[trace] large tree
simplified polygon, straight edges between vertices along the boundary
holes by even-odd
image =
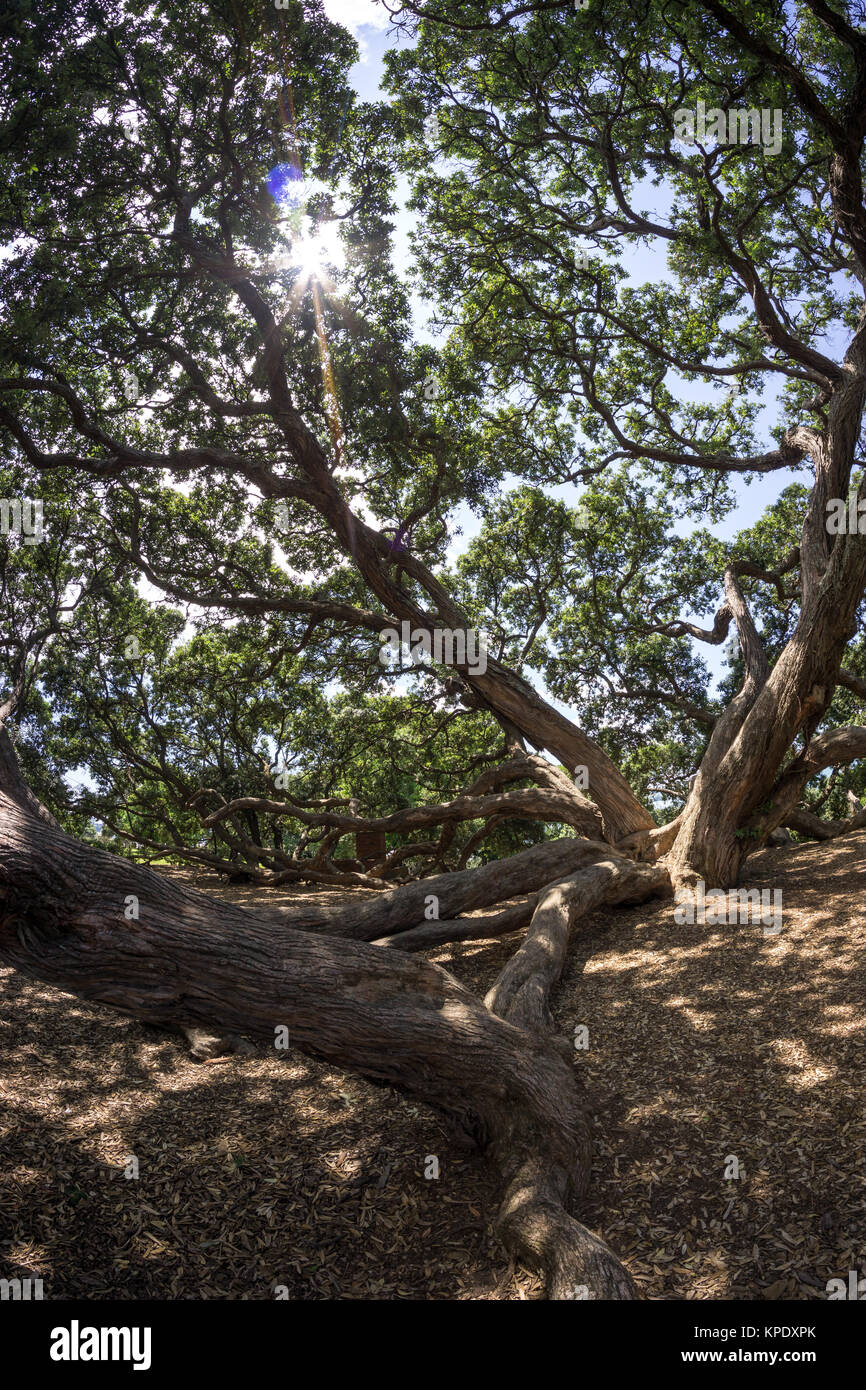
[[[0,960],[152,1022],[271,1036],[285,1024],[297,1046],[408,1090],[449,1113],[493,1155],[506,1185],[499,1230],[515,1252],[544,1271],[552,1297],[633,1295],[617,1258],[567,1211],[588,1174],[590,1139],[574,1076],[547,1005],[575,922],[590,909],[705,881],[724,889],[779,826],[826,836],[857,824],[866,731],[853,722],[866,685],[859,620],[866,576],[866,541],[827,524],[836,503],[866,497],[858,460],[864,399],[866,43],[852,6],[696,3],[408,3],[392,7],[407,40],[389,58],[390,102],[360,103],[346,81],[357,47],[311,0],[269,10],[242,0],[177,10],[131,0],[34,6],[21,0],[2,19],[0,431],[4,440],[0,745]],[[268,884],[303,878],[389,888],[339,909],[248,913],[181,889],[133,854],[203,863]],[[483,1003],[412,951],[522,927],[525,939]],[[779,490],[758,521],[725,544],[705,529],[734,508],[733,480],[778,474]],[[414,282],[396,273],[390,246],[401,176],[412,184]],[[407,623],[414,651],[387,669],[380,660],[383,631]],[[696,645],[735,636],[718,691]],[[412,288],[436,308],[436,347],[414,334]],[[481,629],[488,635],[483,661],[433,643]],[[478,531],[456,560],[448,556],[458,521],[474,514]],[[716,126],[682,139],[700,100]],[[480,923],[471,910],[511,903]]]

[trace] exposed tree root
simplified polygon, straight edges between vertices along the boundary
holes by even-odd
[[[457,918],[468,912],[538,890],[574,872],[580,867],[611,855],[611,847],[604,842],[565,837],[555,841],[547,841],[508,857],[476,868],[445,873],[409,883],[335,911],[301,908],[285,915],[285,923],[295,926],[312,927],[316,925],[325,933],[361,941],[372,941],[417,927],[432,924],[427,922],[425,911],[431,897],[435,899],[439,917],[443,921]]]
[[[373,944],[385,946],[411,952],[432,948],[439,945],[479,939],[486,940],[518,930],[530,922],[539,895],[534,894],[523,902],[513,905],[494,915],[483,917],[466,917],[448,920],[430,921],[416,927],[376,940]]]
[[[628,1272],[608,1246],[567,1212],[565,1204],[568,1198],[569,1182],[566,1173],[540,1156],[528,1157],[519,1167],[510,1181],[496,1221],[496,1231],[505,1246],[524,1263],[542,1274],[549,1300],[587,1299],[632,1300],[639,1296]]]
[[[497,1231],[511,1252],[544,1275],[548,1296],[554,1299],[629,1299],[638,1296],[630,1276],[610,1249],[570,1214],[565,1206],[570,1194],[579,1196],[585,1188],[591,1165],[591,1144],[586,1125],[570,1167],[564,1167],[546,1147],[545,1136],[537,1134],[522,1148],[516,1141],[499,1161],[507,1176],[507,1190],[497,1221]],[[541,892],[525,939],[484,1000],[491,1011],[536,1035],[554,1027],[549,1007],[550,990],[562,971],[573,923],[601,903],[640,899],[669,891],[669,879],[664,868],[639,865],[616,856],[591,865]]]
[[[808,838],[820,841],[828,841],[866,827],[866,809],[845,820],[824,820],[805,807],[800,806],[788,813],[784,820],[784,826]],[[771,832],[767,842],[772,842],[772,836],[777,832]]]
[[[667,889],[669,879],[664,867],[637,864],[618,857],[611,857],[584,868],[564,881],[553,885],[540,895],[524,942],[505,967],[484,1001],[492,1011],[524,1028],[549,1029],[553,1027],[553,1019],[548,1006],[550,991],[562,971],[573,923],[600,904],[621,902],[630,898],[638,901]]]
[[[574,1072],[550,1037],[519,1028],[491,1012],[445,971],[403,952],[295,929],[272,914],[254,914],[181,887],[144,866],[86,847],[0,792],[0,960],[57,987],[152,1023],[186,1029],[208,1027],[274,1041],[276,1029],[288,1028],[290,1045],[406,1091],[447,1114],[487,1150],[503,1175],[506,1195],[498,1226],[510,1247],[544,1271],[557,1298],[585,1286],[590,1297],[631,1297],[630,1282],[613,1256],[560,1205],[569,1190],[581,1191],[589,1173],[590,1143]],[[537,847],[521,860],[537,876],[610,850],[587,842],[567,841]]]

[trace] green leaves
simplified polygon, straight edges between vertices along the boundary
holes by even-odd
[[[439,670],[389,680],[376,658],[377,601],[354,541],[364,525],[388,543],[376,556],[401,602],[431,606],[408,557],[424,562],[507,660],[569,706],[659,807],[677,802],[720,707],[709,671],[679,619],[714,613],[730,558],[752,565],[743,586],[772,656],[797,618],[796,571],[779,587],[753,571],[774,571],[797,541],[807,501],[785,431],[822,424],[845,338],[858,326],[863,300],[852,279],[857,217],[834,208],[858,84],[851,47],[808,10],[735,4],[736,23],[680,0],[524,7],[485,0],[405,7],[411,39],[387,55],[391,101],[362,102],[348,82],[358,44],[315,5],[264,8],[247,0],[166,10],[135,0],[119,14],[99,4],[18,8],[3,19],[0,200],[3,418],[18,490],[58,499],[64,522],[37,557],[8,544],[10,620],[18,634],[25,600],[44,618],[68,586],[91,584],[27,693],[30,747],[53,740],[93,784],[74,811],[162,842],[198,833],[189,797],[204,776],[260,794],[270,786],[263,759],[287,755],[298,794],[366,796],[370,811],[455,790],[467,763],[496,747],[501,733],[488,714],[464,708]],[[677,115],[701,102],[724,113],[783,111],[780,152],[763,141],[677,138]],[[728,543],[716,534],[736,503],[735,481],[778,471],[780,497]],[[403,179],[408,179],[412,272],[397,273],[391,249]],[[725,695],[737,686],[741,659],[730,649],[720,673]],[[480,528],[456,559],[452,546],[466,524]],[[332,237],[331,271],[315,251],[322,234]],[[418,335],[414,318],[432,304],[432,330]]]

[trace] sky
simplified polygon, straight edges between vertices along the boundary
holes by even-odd
[[[322,0],[327,17],[349,29],[359,44],[360,58],[350,71],[350,79],[362,100],[388,99],[380,86],[384,70],[383,57],[388,48],[396,45],[401,37],[392,27],[386,10],[379,0]],[[721,539],[728,539],[745,527],[752,526],[791,481],[806,475],[787,471],[758,476],[747,482],[737,474],[730,480],[731,490],[737,501],[736,507],[719,523],[706,528]],[[665,249],[655,245],[627,249],[622,262],[634,284],[658,280],[666,271]],[[395,220],[394,257],[397,269],[408,270],[412,257],[412,221],[403,208],[409,189],[404,185],[398,192],[401,204]],[[447,553],[450,564],[480,529],[483,522],[466,508],[459,508],[453,518],[458,530]],[[700,654],[709,667],[714,684],[724,672],[725,662],[722,648],[697,643]],[[759,414],[754,431],[760,448],[772,448],[775,442],[771,431],[775,416],[769,407]],[[424,302],[416,298],[413,302],[418,336],[430,337],[426,330]],[[684,619],[712,624],[713,612],[682,612]],[[580,488],[549,490],[557,495],[572,494],[565,499],[573,504],[579,498]],[[647,206],[658,201],[660,190],[647,187],[643,201]],[[674,528],[681,534],[688,534],[694,527],[685,521]]]
[[[380,86],[384,71],[383,56],[390,47],[409,41],[393,28],[385,6],[377,0],[321,0],[328,18],[348,29],[359,43],[359,59],[350,71],[350,81],[362,100],[390,99]],[[738,505],[720,524],[708,528],[721,538],[729,538],[738,530],[753,523],[796,475],[788,472],[760,476],[747,483],[737,475],[730,483]],[[634,284],[657,280],[666,273],[665,251],[661,246],[627,248],[623,262]],[[404,210],[410,189],[405,181],[398,188],[398,206],[394,231],[394,260],[398,271],[408,272],[411,266],[414,217]],[[466,508],[458,509],[452,519],[456,533],[446,558],[452,563],[481,527],[482,521]],[[699,652],[715,683],[724,671],[725,661],[722,649],[698,643]],[[428,306],[417,296],[412,300],[418,337],[433,340],[427,325]],[[762,447],[772,447],[773,414],[766,409],[757,422],[756,435]],[[547,489],[573,504],[579,499],[579,487]],[[711,612],[682,612],[682,617],[711,626]],[[574,714],[547,692],[536,672],[536,685],[551,703],[569,714]],[[640,201],[649,207],[658,202],[659,191],[648,187]],[[681,532],[690,530],[688,523],[677,526]]]

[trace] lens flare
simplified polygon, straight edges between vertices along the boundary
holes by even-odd
[[[326,330],[322,286],[330,280],[329,266],[341,267],[345,260],[344,249],[334,226],[327,224],[315,231],[297,234],[304,215],[303,210],[315,188],[315,182],[305,179],[300,151],[285,25],[279,27],[285,82],[280,94],[279,105],[283,126],[293,143],[292,162],[278,165],[268,173],[266,183],[273,199],[285,211],[283,220],[292,230],[291,247],[279,257],[280,268],[297,269],[298,273],[293,293],[298,294],[309,288],[313,300],[326,412],[335,460],[338,466],[342,464],[344,444],[337,390]]]
[[[330,268],[341,269],[345,263],[345,250],[337,228],[332,224],[326,224],[315,230],[311,230],[296,240],[288,257],[293,265],[297,267],[304,282],[314,278],[326,281],[331,279]]]
[[[266,185],[273,199],[281,206],[298,207],[302,202],[305,191],[303,174],[298,166],[287,163],[283,163],[274,167],[267,176]]]

